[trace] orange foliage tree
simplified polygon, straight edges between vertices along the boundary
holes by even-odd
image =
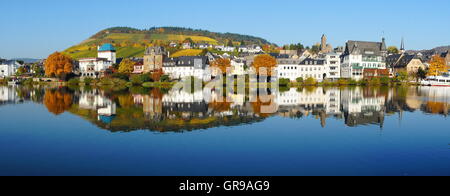
[[[72,95],[68,93],[65,93],[61,91],[57,90],[46,90],[44,97],[44,105],[47,107],[48,111],[56,115],[62,114],[72,106]]]
[[[225,75],[227,72],[227,70],[230,66],[231,68],[231,63],[230,59],[222,58],[220,58],[212,62],[211,63],[211,67],[215,68],[216,70],[220,70],[223,75]]]
[[[150,76],[152,80],[156,82],[159,81],[160,81],[162,75],[164,75],[164,73],[162,69],[158,69],[154,71],[153,71]]]
[[[45,72],[46,76],[59,76],[63,74],[67,74],[72,73],[73,66],[72,59],[69,57],[61,53],[57,52],[55,52],[48,57],[44,64]]]
[[[255,57],[253,64],[253,68],[254,67],[257,74],[257,75],[270,76],[271,76],[273,72],[275,67],[277,66],[277,62],[275,58],[267,54],[262,54],[264,55],[259,55]],[[266,69],[266,71],[262,71],[262,67]]]
[[[437,55],[434,55],[430,61],[430,63],[428,75],[431,76],[435,76],[442,75],[442,73],[444,73],[448,72],[448,68],[445,64],[445,59]]]

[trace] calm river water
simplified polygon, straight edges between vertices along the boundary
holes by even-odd
[[[450,175],[450,123],[447,118],[450,107],[450,88],[421,87],[375,88],[315,88],[285,89],[253,96],[249,93],[218,93],[212,89],[194,92],[182,90],[134,88],[129,89],[53,88],[16,86],[18,87],[0,87],[0,175],[192,175],[196,176],[213,175],[235,176],[333,175]],[[225,103],[218,100],[226,97]]]

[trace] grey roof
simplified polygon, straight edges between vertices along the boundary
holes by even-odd
[[[384,55],[387,51],[385,41],[384,43],[384,39],[383,42],[376,42],[356,41],[348,41],[346,44],[344,55],[354,54],[355,55],[373,55],[380,56]]]
[[[156,46],[154,47],[150,47],[146,48],[145,53],[145,55],[151,55],[149,54],[160,55],[165,54],[165,50],[164,47]]]
[[[301,61],[299,65],[323,65],[325,64],[325,60],[321,59],[317,59],[308,58],[304,59],[303,61]]]
[[[0,59],[0,64],[3,65],[12,65],[16,63],[19,63],[15,60],[10,60]]]
[[[423,60],[416,55],[402,54],[404,55],[392,55],[388,57],[387,56],[387,60],[388,66],[395,68],[404,68],[414,59],[418,59],[422,61]],[[389,62],[388,60],[389,58]]]
[[[166,67],[194,67],[200,69],[205,69],[207,64],[209,64],[209,60],[207,56],[180,56],[182,57],[172,58],[165,58],[164,61],[163,66]]]

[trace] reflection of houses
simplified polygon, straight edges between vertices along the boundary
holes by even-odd
[[[313,89],[303,89],[299,91],[295,89],[291,89],[285,92],[279,92],[276,99],[281,111],[290,111],[296,114],[300,112],[303,114],[307,115],[312,112],[322,111],[329,115],[340,115],[340,91],[337,89],[333,89],[325,90],[322,88],[315,88]]]
[[[150,118],[151,119],[157,119],[161,117],[162,112],[163,108],[162,99],[160,96],[152,94],[148,95],[133,95],[134,101],[135,104],[142,105],[144,114]]]
[[[88,91],[82,92],[82,93],[79,99],[79,108],[82,109],[93,110],[97,111],[98,119],[98,120],[108,124],[110,123],[116,114],[116,104],[102,94],[100,91],[96,90],[91,90],[93,91]]]
[[[383,126],[384,120],[385,104],[386,98],[383,96],[364,96],[362,88],[358,88],[354,90],[342,90],[341,95],[342,108],[347,126],[353,126],[369,124],[380,124],[380,126]]]
[[[14,103],[18,101],[18,95],[14,87],[8,86],[0,86],[0,103]]]
[[[203,91],[197,91],[193,93],[187,92],[183,90],[176,91],[172,90],[168,94],[164,95],[162,100],[163,106],[163,114],[175,119],[176,115],[173,113],[179,113],[185,118],[193,117],[194,116],[198,116],[203,117],[208,110],[208,105],[204,99]]]

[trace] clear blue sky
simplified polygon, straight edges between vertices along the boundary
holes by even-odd
[[[387,0],[368,1],[354,0],[286,0],[282,1],[270,0],[230,0],[224,1],[202,0],[173,0],[169,1],[155,0],[82,0],[75,1],[55,0],[15,0],[2,2],[0,22],[0,57],[6,58],[25,57],[40,58],[45,57],[51,52],[63,50],[84,40],[102,29],[117,26],[126,26],[138,28],[147,28],[155,26],[176,26],[197,28],[219,32],[229,32],[253,35],[262,37],[279,45],[299,42],[309,45],[319,42],[321,35],[325,33],[333,46],[342,45],[348,40],[356,40],[379,41],[384,32],[388,45],[400,45],[401,36],[405,37],[407,49],[428,49],[437,46],[450,45],[450,0],[430,0],[426,1],[416,0],[403,1]]]

